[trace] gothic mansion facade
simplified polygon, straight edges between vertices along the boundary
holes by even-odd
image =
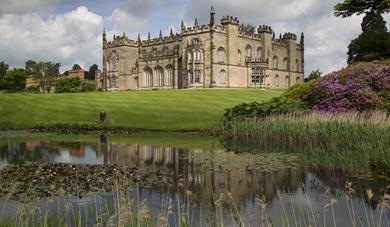
[[[164,37],[160,31],[160,37],[151,39],[149,34],[147,40],[141,40],[139,35],[137,41],[128,39],[125,35],[121,36],[114,36],[112,41],[108,42],[104,31],[103,36],[103,71],[99,79],[99,87],[104,90],[136,90],[159,89],[210,88],[253,88],[257,87],[272,88],[287,88],[297,83],[303,82],[304,72],[304,38],[302,33],[299,44],[295,34],[287,33],[277,39],[270,26],[259,26],[257,32],[249,26],[240,25],[238,19],[230,16],[222,17],[221,25],[215,24],[215,14],[213,8],[210,13],[210,21],[208,25],[199,25],[196,19],[194,27],[185,27],[182,22],[181,34],[174,34],[171,29],[170,36]]]

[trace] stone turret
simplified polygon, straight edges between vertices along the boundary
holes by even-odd
[[[258,33],[260,34],[263,33],[267,33],[272,34],[273,32],[272,28],[270,27],[272,26],[264,25],[260,25],[258,29]]]
[[[210,27],[213,27],[215,24],[215,13],[214,8],[212,5],[210,12]]]
[[[304,47],[304,34],[302,31],[301,36],[300,43],[302,50]]]
[[[237,17],[229,16],[223,16],[221,20],[221,24],[224,25],[224,26],[229,24],[239,26],[239,19],[238,21]]]
[[[102,35],[103,45],[103,47],[106,43],[107,45],[107,40],[105,28]]]
[[[272,48],[273,30],[271,26],[265,25],[260,25],[257,30],[259,34],[262,38],[262,43],[263,49],[261,58],[265,59],[265,60],[274,58],[273,57]]]
[[[186,28],[183,21],[181,21],[181,31],[183,32]]]
[[[286,33],[283,35],[283,39],[287,40],[291,39],[289,40],[297,40],[297,36],[293,33]]]

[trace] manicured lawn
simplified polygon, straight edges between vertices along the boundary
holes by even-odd
[[[91,93],[59,94],[4,93],[0,93],[0,129],[16,129],[31,128],[36,122],[49,121],[77,122],[97,120],[100,110],[108,113],[109,125],[130,128],[157,129],[162,130],[183,130],[204,129],[216,127],[226,108],[245,102],[256,101],[260,102],[280,95],[283,91],[273,90],[239,89],[204,89],[200,90],[180,90],[158,91],[126,92],[105,93],[101,92]]]

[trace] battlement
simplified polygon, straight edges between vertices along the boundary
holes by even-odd
[[[183,27],[182,30],[182,34],[185,35],[193,34],[198,33],[206,32],[210,31],[210,26],[208,25],[204,25],[198,26],[200,25],[196,25],[192,27]]]
[[[230,24],[238,26],[239,24],[239,19],[238,21],[237,17],[229,16],[223,16],[221,20],[221,24],[224,25]]]
[[[258,29],[257,30],[259,34],[264,33],[271,33],[272,35],[273,31],[273,30],[271,26],[265,25],[260,25]]]
[[[285,33],[283,36],[283,39],[288,39],[297,40],[297,36],[293,33],[287,32],[289,33]]]
[[[116,47],[121,46],[131,46],[136,47],[138,46],[138,42],[134,40],[132,40],[127,37],[126,36],[124,32],[122,36],[113,36],[113,40],[109,42],[105,43],[103,47],[106,48]]]

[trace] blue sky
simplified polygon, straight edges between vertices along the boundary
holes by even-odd
[[[360,25],[362,16],[355,16],[345,19],[334,17],[332,11],[333,6],[342,0],[238,0],[115,0],[111,1],[95,0],[85,0],[81,1],[71,0],[0,0],[0,61],[4,61],[12,67],[23,67],[25,61],[31,59],[41,61],[53,61],[62,63],[61,72],[69,69],[75,62],[86,68],[95,63],[101,65],[102,57],[101,34],[104,27],[111,38],[113,34],[120,34],[124,32],[134,40],[139,32],[145,38],[149,30],[156,37],[161,29],[166,35],[171,27],[178,31],[182,20],[188,25],[193,23],[196,16],[200,23],[207,23],[209,16],[209,11],[211,4],[215,7],[218,19],[224,15],[232,15],[238,17],[241,22],[256,25],[267,24],[272,26],[276,34],[288,32],[294,32],[299,36],[300,32],[305,32],[305,41],[306,75],[317,68],[326,73],[340,68],[346,65],[346,53],[349,42],[361,33]],[[384,15],[389,27],[390,15]]]

